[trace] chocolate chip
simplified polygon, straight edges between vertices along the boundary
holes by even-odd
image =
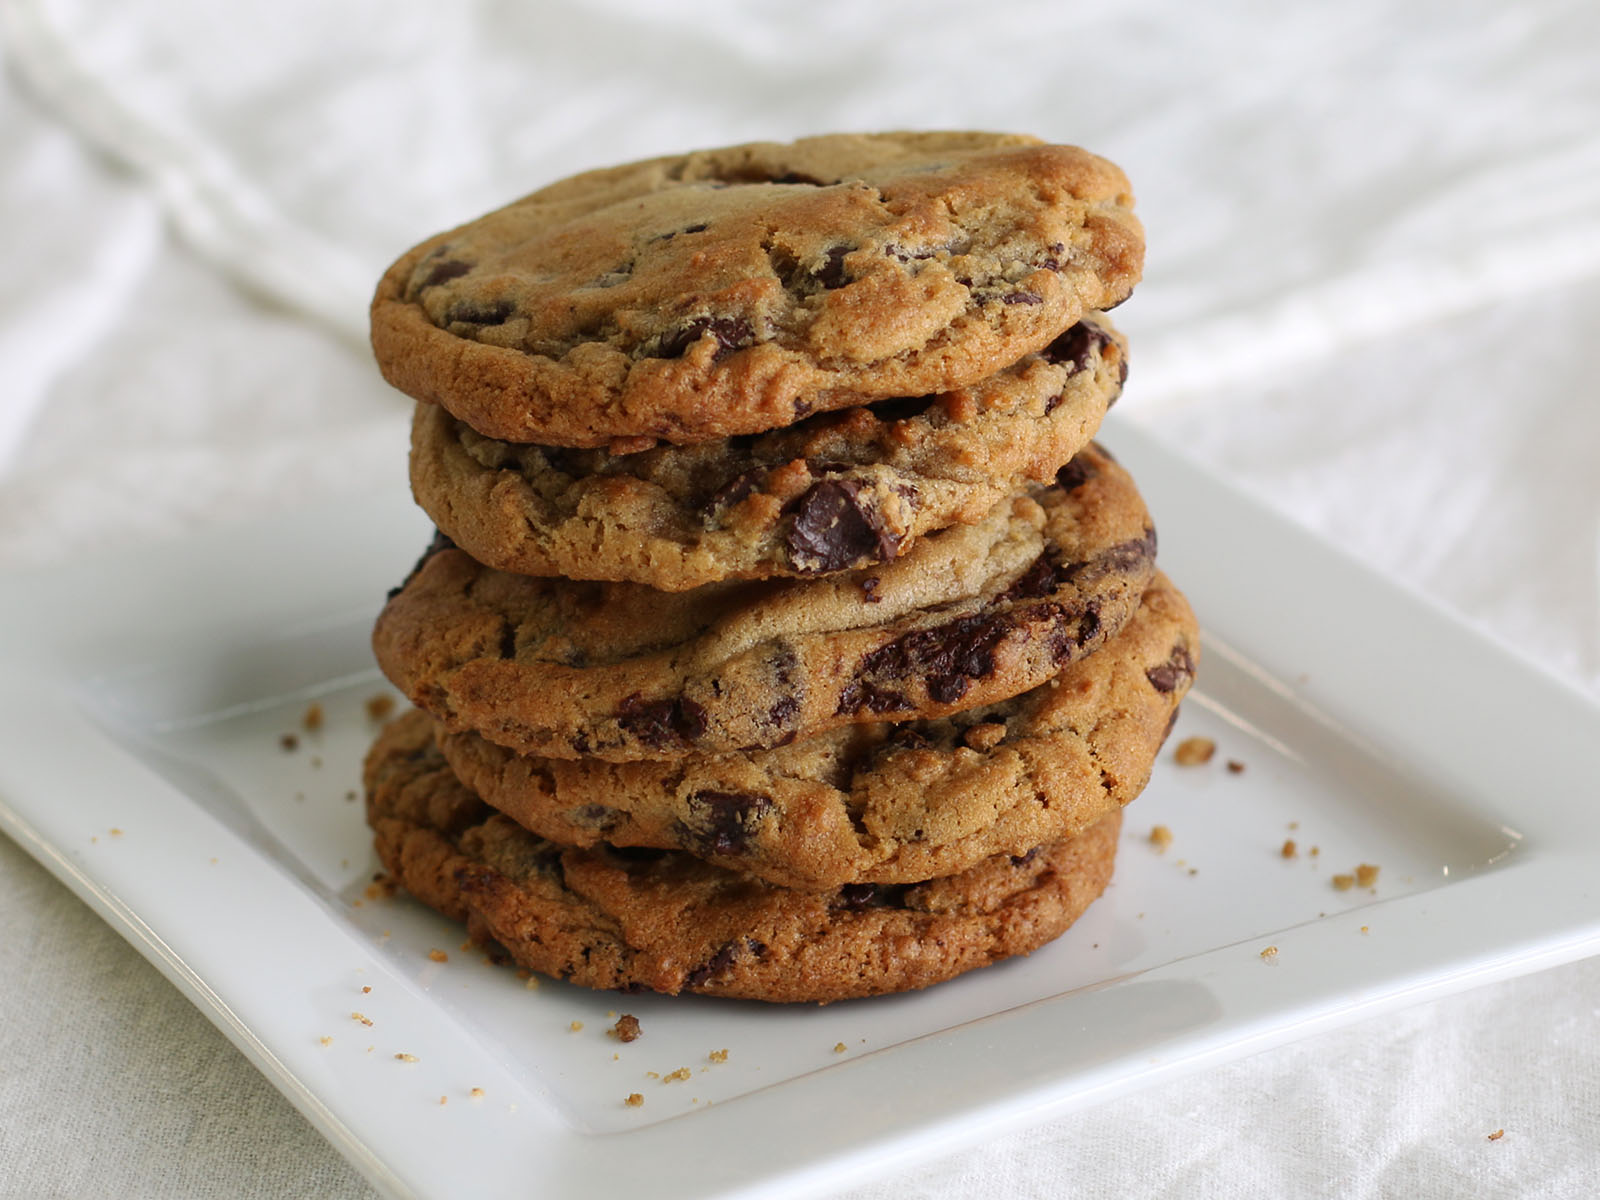
[[[791,696],[783,696],[772,705],[766,716],[766,723],[776,728],[787,728],[800,708],[798,700]]]
[[[1019,304],[1032,306],[1043,303],[1043,298],[1035,292],[1024,290],[1020,290],[1006,294],[1001,297],[1002,302],[1007,305],[1014,305]]]
[[[688,819],[677,823],[676,829],[685,847],[697,853],[736,854],[746,849],[760,824],[774,808],[769,797],[759,794],[704,790],[687,796]]]
[[[691,744],[703,735],[706,729],[705,709],[701,705],[684,697],[671,700],[646,701],[636,694],[625,699],[619,706],[616,719],[625,732],[655,749],[671,746]]]
[[[904,703],[903,697],[879,689],[877,682],[923,678],[929,697],[941,704],[953,703],[967,692],[973,679],[989,676],[995,668],[994,650],[1016,624],[1008,615],[977,614],[929,629],[913,631],[863,657],[857,671],[857,678],[842,691],[837,713],[858,712],[865,706],[873,711],[887,711],[890,706],[876,707],[874,700],[894,698]]]
[[[812,278],[825,289],[836,289],[850,282],[850,278],[843,265],[843,259],[854,247],[843,245],[838,245],[829,248],[825,253],[823,264],[813,272]]]
[[[437,263],[419,285],[419,290],[430,288],[467,274],[471,269],[471,264],[454,260],[447,260]]]
[[[1088,365],[1091,354],[1097,349],[1111,343],[1113,338],[1103,329],[1089,320],[1079,322],[1060,335],[1040,351],[1042,357],[1052,364],[1062,364],[1071,363],[1075,372],[1084,370]]]
[[[1039,847],[1035,847],[1022,855],[1018,856],[1014,855],[1010,857],[1010,861],[1013,866],[1020,867],[1027,865],[1036,857],[1039,852]]]
[[[755,468],[739,474],[716,489],[699,507],[702,518],[709,521],[721,511],[736,505],[756,490],[757,485],[768,473],[766,468]]]
[[[714,976],[733,964],[738,956],[740,947],[738,942],[730,941],[719,948],[710,959],[689,971],[685,979],[685,986],[692,987],[702,986]]]
[[[504,619],[500,636],[499,650],[500,656],[503,660],[515,660],[517,651],[517,627],[510,621]]]
[[[785,507],[795,515],[785,541],[793,567],[804,573],[831,572],[870,562],[883,562],[893,558],[900,544],[900,537],[885,530],[875,509],[860,499],[861,485],[847,480],[822,480]]]
[[[508,300],[501,300],[490,303],[478,304],[470,302],[461,302],[454,305],[445,313],[446,324],[462,323],[483,326],[494,326],[502,324],[512,316],[514,309],[513,303]]]
[[[1194,664],[1186,646],[1175,646],[1166,662],[1146,671],[1147,679],[1158,692],[1169,694],[1194,676]]]
[[[615,827],[619,822],[622,815],[620,810],[598,803],[589,803],[568,811],[568,822],[584,828],[595,829],[603,832]]]
[[[713,358],[719,360],[734,351],[750,344],[753,339],[751,327],[744,319],[701,317],[692,320],[679,330],[664,337],[656,356],[663,358],[679,358],[706,333],[710,333],[719,346]]]
[[[1098,468],[1087,455],[1077,455],[1057,471],[1055,484],[1069,493],[1100,474]]]
[[[851,910],[895,906],[899,905],[910,885],[896,885],[865,883],[845,884],[839,889],[837,907]]]
[[[854,680],[842,690],[835,714],[857,713],[863,710],[879,713],[898,710],[907,706],[908,702],[903,693],[882,687],[870,681]]]
[[[881,581],[878,576],[865,576],[859,583],[865,603],[876,604],[881,602],[881,597],[876,594]]]
[[[1040,598],[1056,591],[1058,586],[1055,565],[1047,555],[1041,555],[1003,592],[996,597],[996,603],[1003,603]]]
[[[1063,243],[1057,242],[1050,246],[1046,255],[1042,256],[1038,264],[1040,268],[1056,272],[1061,270],[1061,259],[1065,254],[1066,248]]]

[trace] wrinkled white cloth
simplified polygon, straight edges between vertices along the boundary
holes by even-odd
[[[1600,71],[1600,8],[1581,2],[1311,5],[1135,0],[1124,5],[893,3],[413,2],[0,0],[0,262],[0,567],[53,563],[283,507],[403,486],[407,404],[379,381],[362,347],[366,299],[382,266],[416,239],[573,169],[692,146],[844,128],[973,127],[1024,129],[1105,152],[1133,177],[1151,242],[1145,282],[1118,319],[1134,341],[1125,411],[1299,521],[1585,688],[1600,682]],[[854,1200],[981,1195],[1592,1196],[1600,1165],[1600,962],[1587,961],[1358,1025],[1102,1106],[848,1193]],[[9,841],[0,842],[0,1196],[361,1196],[368,1187],[158,974]]]

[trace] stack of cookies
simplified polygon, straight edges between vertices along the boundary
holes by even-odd
[[[526,967],[593,987],[819,1001],[917,988],[1040,946],[1066,929],[1109,882],[1122,807],[1139,793],[1193,675],[1198,637],[1185,600],[1156,570],[1153,525],[1129,476],[1090,439],[1127,378],[1126,342],[1103,315],[1133,289],[1144,250],[1125,177],[1086,151],[1002,134],[829,136],[700,152],[577,175],[414,248],[386,273],[373,303],[373,344],[385,378],[417,399],[410,472],[415,496],[441,532],[379,616],[373,643],[382,670],[417,706],[381,734],[366,763],[368,811],[384,866],[403,887]]]

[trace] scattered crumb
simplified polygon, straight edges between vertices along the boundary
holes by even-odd
[[[1005,740],[1006,730],[1004,724],[997,722],[985,722],[969,727],[962,736],[962,742],[966,747],[979,752],[988,752]]]
[[[364,985],[361,990],[363,994],[369,994],[372,990],[371,985]]]
[[[661,1077],[659,1073],[654,1071],[647,1071],[645,1075],[649,1078],[659,1080]]]
[[[113,827],[108,831],[111,837],[118,837],[122,836],[124,831],[121,828]]]
[[[1186,766],[1200,765],[1209,762],[1217,749],[1214,739],[1198,736],[1194,736],[1185,739],[1179,743],[1174,752],[1174,759],[1179,765]]]
[[[346,802],[355,802],[358,798],[358,793],[353,789],[351,789],[346,791],[344,798]]]
[[[369,1027],[373,1026],[373,1021],[360,1012],[352,1011],[351,1018]]]
[[[691,1070],[687,1067],[682,1067],[669,1073],[662,1077],[661,1082],[666,1083],[688,1080],[691,1076]]]
[[[613,1052],[613,1061],[620,1061],[620,1054]]]
[[[90,841],[91,839],[91,844],[97,844],[98,840],[97,836],[92,835]]]
[[[1293,838],[1284,840],[1280,851],[1281,857],[1285,859],[1292,859],[1296,857],[1297,853],[1297,844]]]
[[[839,1041],[833,1048],[834,1053],[845,1053],[847,1049],[845,1043]]]
[[[473,941],[469,938],[463,941],[459,947],[459,950],[464,951],[470,951],[473,947]]]
[[[328,1046],[332,1044],[333,1040],[332,1036],[324,1036],[319,1039],[321,1045]]]
[[[1357,884],[1362,887],[1374,887],[1379,874],[1380,868],[1372,864],[1363,863],[1357,866],[1355,874]]]
[[[1290,831],[1297,831],[1299,828],[1299,821],[1290,821],[1287,827]]]
[[[294,795],[294,801],[303,803],[306,798],[304,791],[297,791]]]
[[[1198,875],[1198,868],[1190,867],[1188,870],[1188,874],[1191,876]]]
[[[435,948],[429,950],[427,958],[431,961],[437,963],[444,963],[448,962],[448,955],[444,950]]]
[[[644,1097],[639,1093],[635,1092],[628,1095],[624,1101],[625,1105],[631,1107],[641,1107],[644,1103]]]
[[[1370,933],[1370,927],[1366,925],[1360,926],[1360,931],[1362,934],[1366,934]]]
[[[302,716],[301,725],[307,731],[314,731],[322,727],[324,717],[324,713],[321,703],[313,702],[307,707]]]
[[[321,768],[323,764],[322,758],[318,755],[312,755],[309,760],[311,768]]]
[[[399,1052],[393,1056],[398,1061],[409,1063],[414,1063],[418,1061],[417,1057],[409,1053]]]
[[[1276,961],[1279,951],[1277,945],[1270,945],[1261,951],[1259,956],[1263,961],[1271,963]]]
[[[1148,836],[1149,841],[1159,852],[1164,852],[1173,840],[1173,835],[1170,829],[1161,823],[1152,827]]]
[[[1234,759],[1229,759],[1226,763],[1226,768],[1229,773],[1234,774],[1242,774],[1246,768],[1246,764],[1240,760]]]
[[[728,1061],[729,1052],[727,1048],[710,1051],[708,1055],[709,1060],[713,1062],[720,1063]]]
[[[217,857],[213,857],[208,860],[211,865],[216,865],[219,861]]]
[[[447,1104],[447,1096],[441,1095],[438,1102],[439,1106],[443,1106]]]
[[[371,1054],[375,1050],[375,1046],[369,1045],[366,1049],[365,1053]]]
[[[388,718],[393,711],[395,704],[393,697],[387,694],[380,693],[369,697],[365,702],[365,710],[368,717],[374,721],[382,721]]]
[[[479,1100],[483,1099],[486,1093],[482,1087],[473,1087],[470,1091],[470,1097],[475,1100]]]
[[[608,1010],[605,1016],[609,1019],[615,1019],[619,1015],[617,1010]]]
[[[1346,891],[1354,887],[1356,880],[1354,875],[1348,874],[1335,874],[1331,880],[1332,886],[1339,891]]]
[[[1320,856],[1320,847],[1314,844],[1308,851],[1309,856],[1314,858]]]
[[[1506,1131],[1502,1128],[1487,1135],[1487,1140],[1492,1141],[1497,1141],[1504,1137]]]
[[[630,1014],[622,1014],[608,1031],[608,1035],[624,1043],[629,1043],[639,1038],[642,1033],[638,1019]]]
[[[291,733],[285,733],[280,736],[279,743],[281,748],[286,752],[293,752],[298,748],[299,740],[295,734]]]
[[[526,990],[538,990],[541,985],[540,978],[536,975],[530,975],[525,979],[525,986]]]
[[[572,1020],[569,1027],[572,1032],[578,1032],[583,1030],[584,1026],[584,1022],[577,1020]]]

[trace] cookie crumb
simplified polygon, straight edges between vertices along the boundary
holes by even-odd
[[[364,985],[361,990],[363,994],[369,994],[372,990],[371,985]]]
[[[583,1030],[584,1026],[584,1022],[577,1020],[572,1020],[569,1027],[572,1032],[579,1032]]]
[[[344,797],[344,801],[354,803],[358,798],[358,794],[353,788],[345,792]]]
[[[124,831],[121,828],[113,827],[108,831],[111,837],[118,837],[122,836]]]
[[[1297,844],[1293,838],[1284,840],[1280,851],[1281,857],[1285,859],[1292,859],[1296,857],[1297,853]]]
[[[1164,852],[1173,840],[1173,835],[1170,829],[1162,823],[1152,826],[1148,838],[1149,842],[1160,852]]]
[[[365,710],[368,718],[374,721],[382,721],[386,719],[392,714],[395,704],[393,697],[387,694],[380,693],[369,697],[365,702]]]
[[[628,1095],[624,1101],[625,1105],[629,1107],[641,1107],[644,1103],[644,1098],[642,1094],[635,1092]]]
[[[642,1032],[638,1019],[630,1014],[622,1014],[608,1031],[608,1035],[623,1043],[629,1043],[639,1038]]]
[[[448,954],[442,949],[435,948],[429,950],[427,958],[431,961],[437,963],[444,963],[448,962]]]
[[[1226,763],[1226,769],[1231,774],[1242,774],[1246,768],[1246,764],[1240,760],[1234,759],[1229,759]]]
[[[966,747],[979,752],[989,752],[1006,739],[1006,726],[1000,722],[984,722],[969,727],[962,736],[962,742]]]
[[[1355,886],[1356,880],[1355,875],[1342,873],[1333,875],[1331,882],[1335,890],[1341,891],[1347,891]]]
[[[833,1048],[833,1052],[837,1054],[845,1053],[848,1050],[844,1042],[837,1042]]]
[[[280,748],[286,752],[293,752],[298,748],[299,742],[297,735],[290,733],[285,733],[280,736],[279,740]]]
[[[397,1052],[393,1057],[398,1061],[406,1063],[414,1063],[419,1061],[416,1056],[405,1052]]]
[[[321,1045],[325,1047],[331,1045],[333,1041],[332,1036],[324,1036],[319,1039]]]
[[[1179,765],[1186,766],[1201,765],[1210,761],[1216,751],[1216,744],[1213,739],[1201,736],[1193,736],[1180,741],[1174,752],[1174,759]]]
[[[720,1063],[728,1061],[729,1052],[727,1048],[709,1051],[708,1058],[711,1062]]]
[[[665,1084],[671,1082],[688,1080],[691,1076],[691,1070],[687,1067],[682,1067],[669,1073],[662,1077],[661,1082]]]
[[[524,985],[526,990],[538,990],[541,985],[540,978],[536,975],[530,975],[526,979]]]
[[[1366,925],[1360,926],[1360,931],[1362,934],[1366,934],[1370,933],[1370,927]]]
[[[1372,887],[1376,882],[1381,868],[1372,864],[1363,863],[1358,865],[1355,872],[1356,882],[1360,887]]]
[[[307,707],[302,716],[301,721],[302,728],[308,732],[317,730],[322,727],[324,719],[324,711],[322,705],[317,702],[313,702]]]
[[[1487,1140],[1492,1141],[1497,1141],[1504,1137],[1505,1133],[1504,1128],[1501,1128],[1487,1135]]]
[[[473,1087],[469,1094],[472,1099],[476,1100],[480,1100],[484,1098],[486,1094],[483,1088],[479,1087]]]
[[[447,1104],[448,1097],[442,1094],[439,1098],[438,1105],[443,1106]]]
[[[1293,831],[1298,831],[1300,823],[1297,821],[1290,821],[1287,826],[1288,830]]]
[[[1314,845],[1308,850],[1308,855],[1313,858],[1320,856],[1320,846]]]
[[[361,1023],[365,1026],[372,1027],[373,1021],[360,1012],[352,1011],[351,1016],[352,1019]]]
[[[312,755],[309,760],[310,764],[312,768],[321,768],[323,764],[322,758],[318,755]]]
[[[1276,961],[1279,951],[1277,945],[1270,945],[1259,952],[1259,957],[1265,962],[1272,963]]]

